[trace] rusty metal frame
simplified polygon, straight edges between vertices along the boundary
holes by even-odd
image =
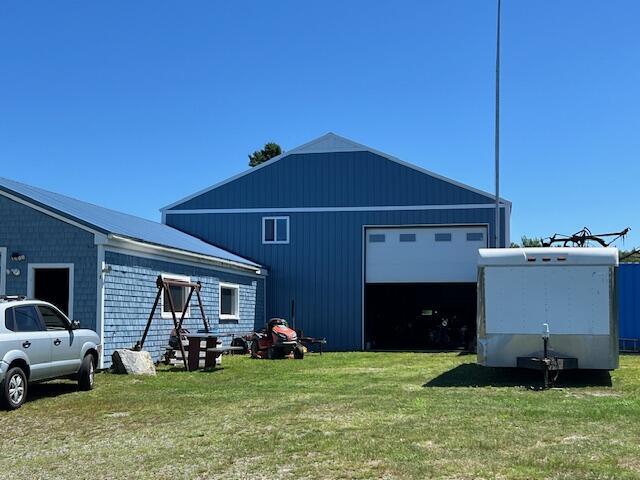
[[[210,330],[208,321],[205,313],[201,295],[201,291],[202,287],[201,282],[189,282],[182,280],[177,280],[163,277],[159,275],[156,280],[157,292],[154,303],[146,324],[141,340],[136,343],[134,350],[142,350],[162,294],[166,291],[169,306],[175,330],[180,338],[180,333],[184,320],[188,308],[183,308],[189,305],[195,291],[205,332],[209,334]],[[175,305],[171,292],[170,286],[189,288],[189,292],[185,301],[179,320],[176,314]],[[189,369],[184,347],[181,338],[179,343],[183,361],[186,370],[188,371]]]
[[[546,239],[542,240],[542,247],[548,247],[560,244],[564,247],[574,246],[579,247],[583,247],[588,246],[589,242],[594,242],[603,247],[607,247],[617,240],[626,236],[630,230],[630,228],[626,228],[619,232],[597,234],[593,234],[587,227],[586,227],[570,236],[559,234],[557,233]]]

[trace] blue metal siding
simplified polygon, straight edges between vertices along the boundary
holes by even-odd
[[[293,207],[407,205],[423,205],[491,203],[491,198],[412,169],[370,152],[340,152],[338,153],[293,154],[220,187],[202,194],[172,208],[175,209],[224,208],[282,208]]]
[[[213,331],[217,333],[236,333],[252,331],[255,325],[264,323],[264,278],[260,278],[169,262],[106,251],[105,261],[112,269],[105,276],[104,335],[105,367],[110,365],[112,352],[118,348],[130,348],[140,339],[157,293],[155,282],[158,275],[163,273],[189,276],[192,281],[199,281],[203,284],[202,294],[205,313]],[[158,360],[166,347],[173,324],[170,318],[162,318],[159,305],[144,347],[150,351],[154,360]],[[240,321],[219,321],[219,285],[221,281],[239,285]],[[195,294],[190,305],[190,316],[185,322],[185,328],[194,331],[203,327],[201,317]]]
[[[620,338],[635,339],[640,339],[640,263],[621,263],[618,269],[618,276],[617,280],[618,284],[619,300],[619,334]]]
[[[73,313],[74,319],[79,321],[83,327],[96,329],[97,250],[93,234],[0,195],[0,246],[7,247],[7,270],[20,269],[20,276],[6,275],[6,294],[27,295],[28,263],[74,263],[74,292]],[[13,261],[10,256],[14,252],[21,253],[27,258],[23,261]]]
[[[211,214],[167,215],[167,222],[174,227],[241,254],[269,268],[267,288],[267,317],[279,316],[289,318],[291,299],[296,301],[296,327],[313,336],[326,336],[331,349],[338,350],[360,349],[362,345],[362,242],[364,225],[459,224],[488,224],[491,239],[495,212],[491,209],[460,209],[452,210],[298,213],[290,213],[290,244],[263,245],[261,239],[261,214]],[[502,228],[502,243],[504,243],[504,228]],[[392,204],[394,199],[386,198]]]

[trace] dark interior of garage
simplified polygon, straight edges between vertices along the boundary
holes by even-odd
[[[365,288],[365,347],[372,350],[474,350],[476,331],[476,283],[419,283],[417,284],[367,284]]]
[[[65,268],[41,268],[35,270],[34,295],[35,299],[46,301],[51,303],[68,315],[69,309],[69,269]]]

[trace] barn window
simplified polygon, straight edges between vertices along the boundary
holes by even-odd
[[[219,318],[223,320],[239,320],[239,285],[234,284],[220,283],[219,314]]]
[[[482,232],[467,232],[466,237],[467,241],[482,241],[484,240],[484,236]]]
[[[438,242],[450,242],[452,239],[452,234],[450,233],[435,233],[435,241]]]
[[[175,311],[178,318],[182,315],[182,313],[186,308],[185,318],[190,317],[190,312],[189,305],[186,305],[186,302],[188,294],[188,287],[174,285],[170,285],[168,290],[165,289],[161,298],[161,316],[164,318],[172,318],[169,297],[169,291],[173,302]],[[162,274],[163,279],[187,282],[191,281],[190,277],[175,275],[168,275]]]
[[[263,217],[262,222],[262,233],[263,243],[268,244],[285,244],[289,243],[289,217]]]

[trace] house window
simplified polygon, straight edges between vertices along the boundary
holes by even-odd
[[[170,292],[176,314],[179,319],[182,315],[183,312],[186,308],[185,318],[190,317],[190,312],[189,305],[186,304],[189,288],[185,286],[175,285],[170,285],[168,289],[164,289],[161,299],[162,300],[161,311],[162,318],[172,318],[169,297],[169,292]],[[189,282],[192,280],[189,277],[176,275],[162,275],[163,279],[180,281],[185,282]]]
[[[435,241],[438,242],[450,242],[452,239],[452,234],[450,233],[435,233]]]
[[[222,320],[239,320],[239,285],[234,284],[220,283],[219,314],[219,318]]]
[[[484,240],[484,236],[482,232],[467,232],[466,237],[467,241],[482,241]]]
[[[384,243],[386,239],[386,238],[385,234],[370,234],[369,237],[369,242],[372,243]]]
[[[416,242],[416,234],[414,233],[401,233],[399,236],[399,241],[402,242]]]
[[[268,244],[289,244],[289,217],[263,217],[262,222],[262,233],[263,243]]]

